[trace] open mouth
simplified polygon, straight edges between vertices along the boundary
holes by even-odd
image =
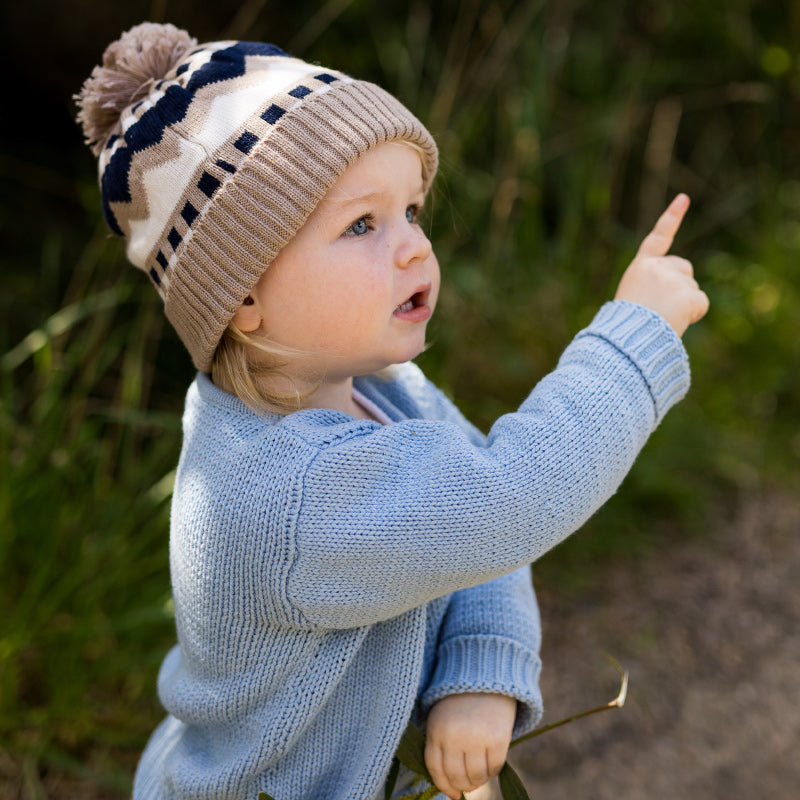
[[[405,313],[412,310],[420,305],[421,305],[420,298],[420,294],[415,294],[414,296],[399,306],[398,305],[397,312],[400,313]]]
[[[404,302],[395,309],[395,314],[405,314],[421,307],[427,307],[427,302],[431,287],[428,285],[417,290]]]
[[[430,296],[431,288],[431,284],[429,283],[420,287],[406,300],[398,306],[393,313],[394,317],[408,323],[424,323],[432,316],[432,310],[428,303]]]

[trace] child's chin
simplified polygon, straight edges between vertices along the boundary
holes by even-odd
[[[400,364],[415,360],[426,348],[426,344],[424,342],[417,347],[410,348],[403,354],[398,354],[397,358],[390,363],[393,364]]]

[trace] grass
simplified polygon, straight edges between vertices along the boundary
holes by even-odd
[[[165,559],[170,474],[179,444],[179,415],[147,408],[160,310],[148,300],[136,318],[139,337],[132,347],[131,305],[144,300],[128,284],[105,288],[102,272],[120,266],[102,247],[87,265],[87,275],[73,277],[87,287],[82,300],[66,305],[3,357],[1,431],[3,459],[0,555],[2,636],[0,640],[0,739],[31,762],[86,772],[104,751],[137,749],[156,712],[152,678],[160,655],[173,637]],[[108,760],[98,768],[97,780],[122,791],[130,779]]]
[[[536,565],[540,579],[569,587],[597,577],[604,559],[632,558],[668,537],[702,535],[717,502],[768,484],[791,486],[800,449],[796,421],[800,400],[796,314],[800,281],[800,184],[797,180],[800,77],[780,4],[730,0],[721,16],[711,0],[685,5],[610,3],[464,2],[388,4],[376,19],[362,2],[326,4],[322,18],[308,12],[313,3],[286,5],[286,20],[311,19],[297,34],[295,54],[377,81],[398,94],[430,126],[441,145],[442,171],[432,195],[428,225],[443,267],[444,289],[422,366],[482,428],[516,405],[613,289],[619,275],[663,205],[678,191],[688,191],[694,203],[675,249],[691,259],[712,301],[711,314],[685,337],[693,368],[693,392],[658,429],[621,490],[586,528]],[[17,192],[2,214],[9,245],[2,259],[7,282],[0,345],[0,769],[4,796],[32,798],[58,795],[57,780],[82,786],[78,796],[126,797],[138,752],[162,713],[154,692],[156,669],[173,639],[167,560],[170,481],[179,449],[182,395],[191,376],[189,361],[146,280],[130,267],[101,223],[89,152],[78,151],[87,168],[73,179],[45,165],[34,172],[7,154],[0,165]],[[272,40],[264,3],[244,3],[233,35]],[[51,212],[44,234],[23,236],[29,208],[45,200]]]

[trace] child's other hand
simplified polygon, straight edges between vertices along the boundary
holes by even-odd
[[[426,730],[425,763],[437,787],[451,798],[458,800],[463,792],[471,791],[483,785],[492,777],[497,776],[505,763],[516,714],[517,700],[506,695],[483,693],[465,693],[446,696],[433,706],[428,717]]]
[[[672,202],[656,223],[652,231],[643,241],[636,256],[621,278],[615,298],[638,303],[660,314],[668,322],[678,335],[682,336],[688,326],[702,318],[708,310],[709,304],[708,298],[695,281],[691,263],[685,259],[667,254],[689,205],[689,198],[681,193]]]

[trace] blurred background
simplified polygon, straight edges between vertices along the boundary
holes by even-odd
[[[156,669],[173,639],[167,558],[169,499],[180,439],[180,414],[192,367],[146,278],[129,265],[101,219],[94,160],[76,124],[73,97],[112,39],[142,20],[173,22],[202,41],[235,37],[273,42],[295,55],[377,82],[400,97],[428,126],[440,143],[442,164],[425,220],[443,268],[443,291],[421,366],[484,431],[499,414],[514,408],[614,289],[623,270],[664,206],[681,190],[694,201],[673,250],[691,260],[712,304],[710,314],[684,337],[694,371],[692,392],[661,424],[620,491],[585,528],[533,566],[537,585],[555,616],[603,602],[603,580],[663,563],[673,548],[699,548],[713,560],[731,551],[722,533],[740,524],[736,510],[756,508],[754,531],[771,515],[796,534],[800,395],[798,303],[800,296],[800,4],[783,0],[651,1],[365,0],[217,3],[188,0],[128,0],[124,3],[26,1],[2,4],[0,27],[4,111],[0,117],[0,223],[2,227],[0,323],[0,796],[14,798],[126,798],[139,751],[162,714],[155,695]],[[796,604],[797,590],[787,583],[772,600]],[[532,769],[576,770],[575,760],[532,765]],[[649,581],[639,581],[629,604],[646,603]],[[669,797],[622,787],[615,797]],[[794,785],[769,797],[797,797],[800,784]],[[653,602],[669,603],[668,585]],[[796,717],[787,730],[800,736]]]

